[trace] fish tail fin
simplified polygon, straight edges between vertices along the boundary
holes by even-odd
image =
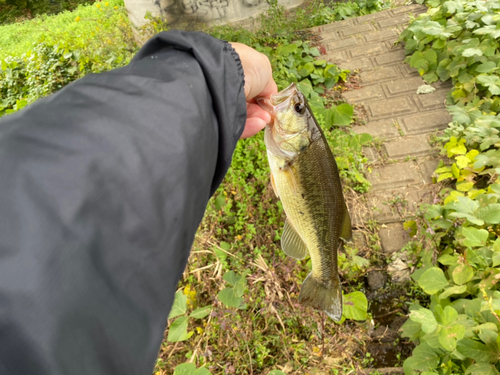
[[[302,286],[299,297],[299,302],[304,305],[310,306],[325,311],[328,316],[335,321],[339,321],[342,316],[342,294],[340,280],[337,276],[332,278],[330,282],[326,283],[316,278],[310,273],[305,280]]]

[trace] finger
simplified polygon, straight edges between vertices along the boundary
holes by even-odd
[[[252,117],[260,118],[267,124],[271,122],[271,114],[260,106],[260,105],[253,103],[247,103],[247,118],[254,118]]]
[[[245,123],[245,128],[240,138],[242,139],[250,137],[256,134],[262,130],[266,126],[266,122],[260,118],[256,117],[252,117],[254,118],[247,118],[246,125]]]

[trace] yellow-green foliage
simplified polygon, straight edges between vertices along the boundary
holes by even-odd
[[[34,44],[42,41],[48,44],[62,44],[72,49],[92,50],[94,54],[103,51],[108,53],[117,46],[129,46],[131,36],[129,22],[124,6],[123,0],[110,0],[95,3],[94,5],[80,6],[73,12],[66,11],[55,16],[41,16],[31,20],[18,23],[0,26],[0,60],[10,56],[20,56],[33,48]]]

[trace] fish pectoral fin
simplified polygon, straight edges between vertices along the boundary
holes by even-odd
[[[281,238],[281,246],[286,255],[299,260],[303,259],[307,254],[307,247],[293,227],[290,224],[289,220],[287,219],[284,226],[283,232]]]
[[[299,302],[304,305],[323,310],[329,317],[335,321],[340,321],[342,317],[342,294],[340,281],[337,274],[330,281],[325,283],[322,280],[315,278],[311,272],[303,282],[299,296]]]
[[[281,170],[284,175],[291,192],[296,195],[298,191],[298,186],[295,175],[293,169],[290,165],[286,165],[286,166],[281,169]]]
[[[352,228],[350,216],[347,210],[347,208],[345,208],[345,212],[342,230],[340,237],[344,240],[347,241],[351,240],[352,236]]]
[[[274,192],[277,198],[278,197],[279,199],[278,189],[277,191],[275,180],[273,175],[272,172],[270,176],[271,182],[271,184]]]

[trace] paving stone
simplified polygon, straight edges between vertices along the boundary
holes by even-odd
[[[352,58],[361,57],[378,54],[383,53],[388,51],[384,43],[373,43],[372,44],[362,45],[361,46],[352,48],[349,50],[352,57]]]
[[[336,30],[341,30],[345,28],[349,27],[353,25],[353,21],[351,20],[343,20],[345,21],[340,21],[336,22],[326,25],[321,26],[321,32],[328,32]]]
[[[369,33],[375,31],[375,29],[372,24],[368,23],[367,24],[357,25],[347,28],[342,30],[341,33],[344,38],[347,37],[354,35],[359,34]]]
[[[369,162],[374,162],[378,160],[379,159],[379,155],[377,151],[370,147],[362,147],[362,151],[364,155],[365,155]]]
[[[426,6],[418,4],[414,4],[412,5],[399,7],[391,10],[390,12],[394,15],[405,14],[412,14],[410,13],[417,14],[424,13],[426,12],[428,8]]]
[[[378,31],[376,32],[364,35],[365,41],[368,43],[376,42],[389,39],[392,40],[399,37],[399,33],[396,30],[392,29],[388,29],[386,30]]]
[[[432,181],[432,176],[435,170],[436,170],[439,163],[440,159],[428,159],[418,164],[419,168],[424,179],[425,183],[430,184],[434,181]]]
[[[392,139],[400,136],[398,129],[395,127],[396,119],[390,118],[377,121],[371,121],[366,125],[353,127],[352,130],[358,134],[367,133],[375,137],[383,139]]]
[[[398,122],[401,126],[404,132],[409,135],[416,134],[428,133],[432,132],[436,130],[445,129],[452,118],[444,108],[441,110],[437,110],[429,112],[416,114],[398,118]]]
[[[372,185],[372,190],[374,191],[379,190],[394,189],[422,183],[422,180],[417,170],[417,165],[412,161],[394,164],[391,164],[373,169],[372,173],[368,174],[367,178]]]
[[[342,67],[345,68],[352,70],[361,69],[365,70],[366,69],[372,69],[374,68],[373,64],[369,58],[362,58],[360,59],[350,60],[345,62]]]
[[[403,61],[405,57],[405,53],[404,50],[398,50],[390,52],[389,52],[377,55],[372,58],[375,61],[376,65],[384,65],[397,64],[401,64],[401,61]]]
[[[411,67],[407,64],[402,64],[400,67],[400,69],[403,74],[403,76],[409,77],[412,76],[420,76],[420,75],[416,69]]]
[[[345,92],[341,95],[347,100],[347,102],[351,104],[356,103],[362,103],[377,100],[384,99],[384,93],[381,86],[376,85],[369,86],[354,90]],[[351,65],[348,63],[345,65],[351,68]]]
[[[436,90],[435,92],[428,94],[414,94],[413,97],[416,103],[421,109],[425,110],[436,109],[440,109],[445,110],[445,101],[448,90]]]
[[[418,135],[412,137],[397,139],[390,142],[386,142],[384,145],[386,151],[389,158],[394,159],[400,159],[409,156],[419,157],[424,156],[430,155],[436,153],[436,151],[428,142],[427,135]]]
[[[338,64],[339,64],[348,60],[347,56],[346,51],[332,51],[320,57],[323,59],[330,60],[335,62]]]
[[[358,17],[354,19],[358,24],[371,23],[375,20],[385,19],[390,17],[392,16],[389,12],[385,11],[375,13],[368,15],[360,17]]]
[[[407,113],[411,113],[415,111],[415,106],[409,97],[400,97],[402,98],[390,99],[386,100],[368,104],[367,108],[372,116],[376,118],[392,116]]]
[[[383,228],[379,230],[379,235],[381,240],[382,246],[382,251],[387,254],[391,254],[402,249],[409,241],[410,239],[408,232],[406,231],[401,223],[394,223],[387,225]]]
[[[340,41],[331,42],[326,44],[326,49],[328,52],[332,51],[340,50],[352,47],[358,45],[358,39],[354,38],[347,38],[349,39],[338,40]]]
[[[419,87],[425,83],[420,77],[408,77],[410,78],[405,78],[388,82],[382,85],[386,94],[388,98],[416,92]]]
[[[384,81],[393,80],[400,78],[400,73],[398,67],[388,66],[387,67],[377,68],[367,71],[362,72],[360,75],[361,81],[362,79],[363,84],[367,84],[373,82],[379,83]]]
[[[339,32],[335,31],[327,33],[325,33],[321,34],[322,39],[321,42],[322,43],[324,44],[341,39]]]
[[[410,18],[407,14],[402,14],[400,15],[399,15],[377,21],[377,23],[381,29],[391,27],[402,24],[405,24],[409,22]]]

